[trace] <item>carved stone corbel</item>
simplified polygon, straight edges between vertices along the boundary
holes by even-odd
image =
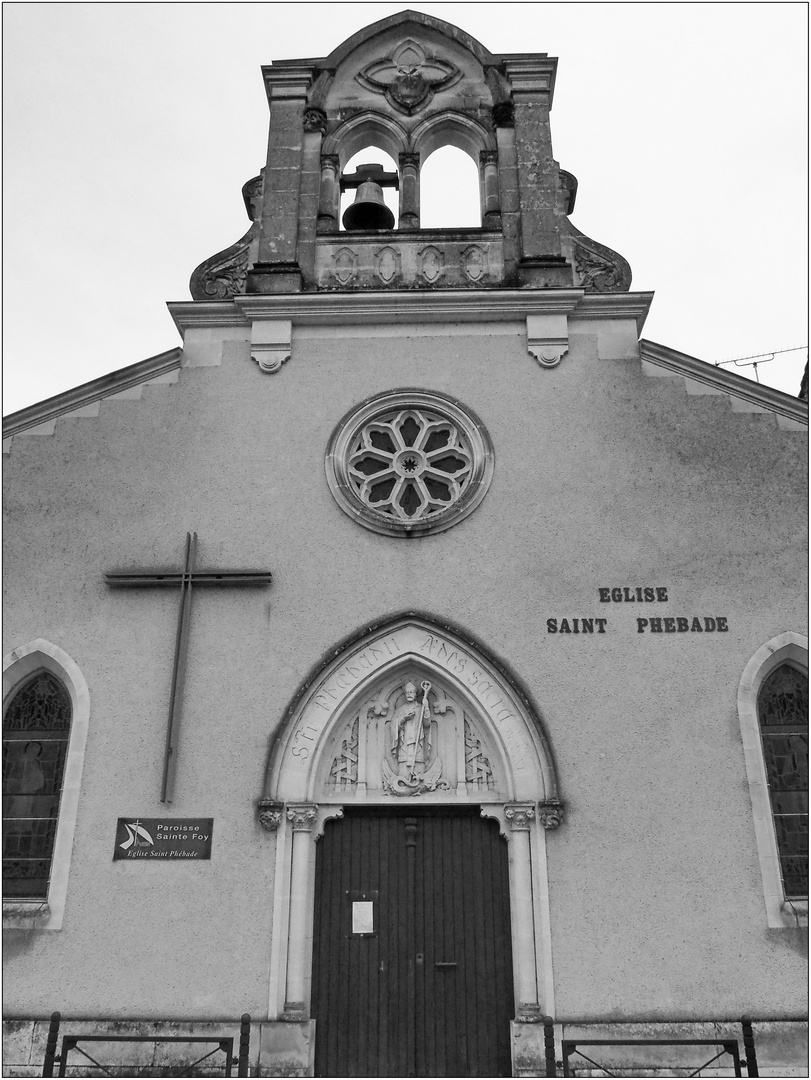
[[[543,828],[547,830],[556,829],[563,823],[564,817],[564,806],[557,800],[549,800],[538,804],[538,819]]]
[[[262,320],[253,322],[251,336],[251,356],[264,373],[277,373],[283,364],[290,359],[292,347],[292,322],[288,320]]]
[[[270,832],[276,832],[281,823],[284,809],[284,804],[275,800],[263,799],[257,803],[257,812],[259,821],[263,829]]]
[[[554,315],[527,316],[527,348],[542,367],[557,367],[568,350],[568,325],[566,315]]]
[[[499,101],[492,108],[492,116],[494,127],[509,128],[514,127],[515,121],[514,107],[512,101]]]
[[[310,133],[316,132],[325,135],[327,128],[327,115],[322,109],[315,107],[309,107],[305,109],[303,119],[303,131]]]

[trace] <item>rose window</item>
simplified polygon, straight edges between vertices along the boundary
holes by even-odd
[[[327,459],[327,476],[334,494],[345,511],[376,531],[408,535],[446,528],[474,508],[483,497],[492,471],[492,450],[480,421],[445,396],[412,389],[384,394],[363,404],[345,419],[334,434]]]

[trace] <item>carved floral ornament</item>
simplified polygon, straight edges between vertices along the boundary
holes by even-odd
[[[483,499],[493,474],[493,449],[484,426],[473,413],[443,395],[417,390],[397,390],[371,398],[345,416],[332,435],[326,459],[327,478],[334,497],[346,514],[373,531],[402,537],[447,529],[472,511]]]
[[[384,786],[391,796],[412,796],[431,791],[450,789],[449,783],[441,778],[442,770],[441,759],[437,756],[427,769],[424,760],[413,762],[409,760],[411,746],[402,732],[403,718],[396,713],[392,718],[392,729],[398,732],[396,740],[392,743],[392,754],[396,759],[396,769],[384,758]],[[557,829],[564,821],[564,807],[556,801],[543,803],[535,804],[505,804],[503,809],[510,831],[528,831],[535,819],[546,830]],[[286,815],[295,831],[309,831],[318,816],[318,805],[290,806],[285,814],[284,804],[271,800],[259,800],[258,817],[263,830],[276,833]],[[482,742],[473,735],[475,762],[471,767],[470,752],[466,754],[468,783],[482,788],[483,793],[493,786],[491,765],[482,752]],[[357,784],[357,754],[350,755],[350,773],[341,773],[347,759],[347,745],[343,740],[331,768],[330,780],[335,782],[335,790],[349,793],[347,789]],[[471,745],[471,730],[469,722],[465,719],[465,745],[468,752]],[[330,806],[328,816],[342,816],[342,809]],[[357,752],[358,722],[357,718],[352,726]]]
[[[462,77],[462,72],[450,62],[428,55],[419,43],[412,39],[406,39],[399,44],[389,56],[373,62],[356,75],[357,82],[365,89],[378,94],[384,94],[390,105],[398,111],[410,115],[427,106],[437,91],[449,88],[457,83]]]

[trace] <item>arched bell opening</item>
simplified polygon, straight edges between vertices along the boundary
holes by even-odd
[[[307,681],[288,712],[271,750],[259,819],[276,834],[274,903],[269,1015],[271,1019],[310,1020],[315,876],[317,842],[329,820],[342,817],[349,809],[391,817],[392,813],[446,814],[455,810],[495,819],[507,844],[515,1023],[534,1022],[554,1008],[546,858],[546,832],[562,822],[553,756],[539,719],[526,695],[498,662],[453,629],[406,614],[349,641]]]
[[[357,189],[346,189],[341,179],[355,173],[357,165],[380,164],[386,173],[398,175],[400,157],[406,149],[408,140],[405,131],[396,121],[375,113],[365,112],[352,117],[324,139],[321,151],[321,174],[317,228],[319,235],[333,234],[342,231],[342,217],[354,199]],[[395,220],[393,227],[398,227],[399,203],[394,185],[385,185],[381,193],[382,201],[393,213]]]
[[[341,172],[340,182],[341,194],[339,214],[339,231],[343,232],[367,229],[394,229],[398,227],[400,178],[397,164],[391,155],[376,145],[370,145],[354,154],[346,163]]]
[[[480,228],[482,223],[481,187],[478,163],[465,151],[449,145],[445,145],[432,152],[420,169],[421,227],[426,229],[445,228]]]
[[[421,162],[420,196],[424,209],[422,227],[473,227],[500,228],[500,190],[497,145],[494,134],[471,117],[453,110],[432,115],[418,125],[410,137]],[[476,208],[476,191],[478,191],[478,212]]]

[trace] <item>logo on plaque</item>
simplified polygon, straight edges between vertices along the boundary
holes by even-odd
[[[213,827],[213,819],[194,819],[166,818],[146,819],[118,818],[113,860],[152,859],[180,860],[185,859],[210,859]]]

